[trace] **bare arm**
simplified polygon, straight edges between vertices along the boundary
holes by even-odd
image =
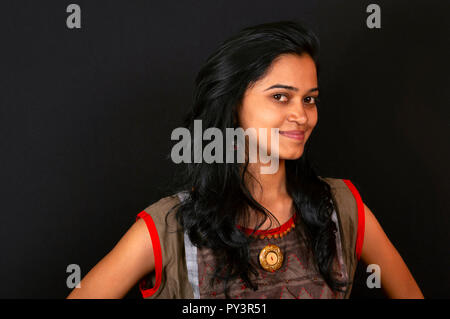
[[[146,225],[144,219],[138,219],[130,228],[111,251],[92,268],[86,276],[82,279],[80,288],[74,288],[66,299],[110,299],[123,298],[132,287],[146,274],[154,270],[154,257],[151,239]]]
[[[365,231],[363,245],[361,255],[361,259],[367,264],[375,264],[379,265],[381,272],[381,286],[389,298],[408,299],[422,299],[424,297],[420,289],[402,258],[390,241],[375,217],[368,207],[364,203],[365,215]]]

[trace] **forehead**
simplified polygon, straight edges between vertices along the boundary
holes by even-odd
[[[313,59],[308,54],[304,54],[300,56],[295,54],[284,54],[277,57],[270,66],[265,76],[255,83],[253,88],[257,90],[263,90],[276,83],[280,83],[297,87],[301,91],[306,91],[314,87],[317,87],[317,80],[316,67]]]

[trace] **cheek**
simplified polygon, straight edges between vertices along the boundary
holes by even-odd
[[[308,113],[308,125],[310,133],[314,128],[316,125],[318,121],[318,116],[317,107],[316,107]]]
[[[269,129],[273,127],[279,127],[283,117],[281,113],[275,109],[263,99],[252,99],[251,101],[249,100],[242,108],[240,114],[240,121],[241,125],[244,129],[252,127],[256,129],[261,128],[265,128]]]

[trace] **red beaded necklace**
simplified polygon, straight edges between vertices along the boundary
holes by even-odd
[[[267,230],[258,230],[254,231],[254,229],[246,228],[239,225],[236,226],[243,231],[248,235],[253,234],[251,235],[255,238],[263,239],[280,238],[284,236],[294,228],[295,228],[295,218],[296,214],[294,214],[289,220],[280,226],[279,227]]]

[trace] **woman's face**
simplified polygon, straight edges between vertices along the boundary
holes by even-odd
[[[279,142],[279,159],[297,159],[302,156],[305,144],[312,132],[318,120],[316,101],[318,94],[316,67],[312,58],[307,54],[300,55],[290,54],[283,54],[274,60],[265,77],[256,82],[246,90],[242,103],[238,111],[238,119],[241,127],[245,130],[249,128],[255,128],[258,135],[257,139],[259,146],[265,148],[267,152],[271,154],[270,138],[271,128],[279,128],[278,138]],[[261,146],[259,128],[267,128],[267,144]]]

